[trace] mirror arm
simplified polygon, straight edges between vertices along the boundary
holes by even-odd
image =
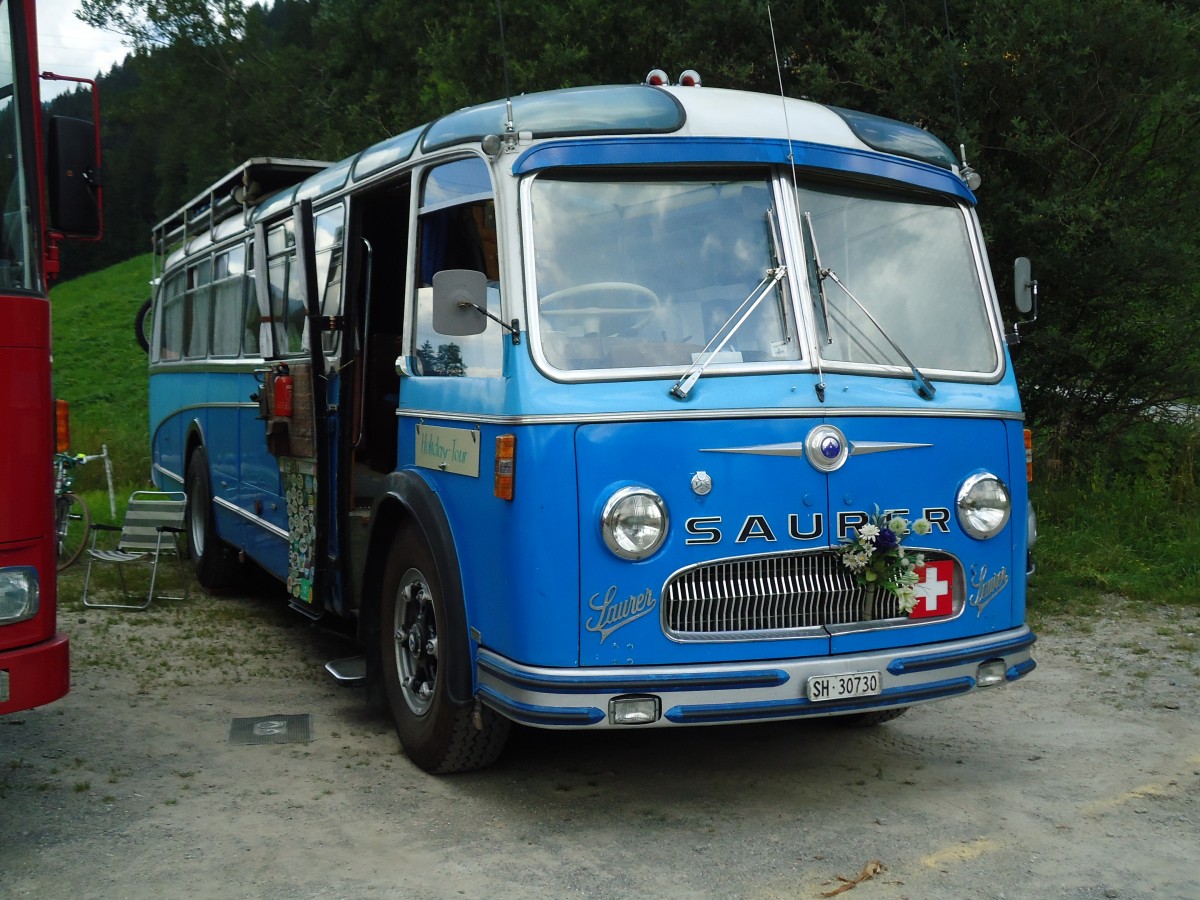
[[[1004,336],[1005,342],[1008,346],[1015,346],[1020,344],[1022,340],[1020,329],[1022,325],[1032,325],[1038,320],[1038,308],[1037,304],[1038,294],[1038,281],[1032,278],[1028,285],[1031,295],[1030,317],[1014,323],[1012,332]]]
[[[457,303],[458,309],[472,308],[489,319],[497,323],[512,335],[512,343],[515,345],[520,345],[519,319],[514,318],[511,323],[507,323],[498,317],[473,302],[462,300]]]

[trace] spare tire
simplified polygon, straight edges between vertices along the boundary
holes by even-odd
[[[152,298],[146,300],[139,308],[135,318],[135,333],[138,343],[145,352],[149,352],[149,343],[151,335],[152,319],[151,313],[152,305]]]

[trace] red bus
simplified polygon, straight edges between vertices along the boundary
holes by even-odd
[[[95,122],[57,117],[43,121],[40,97],[34,0],[0,0],[0,195],[4,220],[0,229],[0,423],[0,625],[0,715],[46,704],[65,695],[69,686],[69,639],[56,629],[56,545],[52,459],[57,445],[51,375],[49,283],[58,272],[57,243],[63,238],[98,239],[101,230],[100,211],[98,128]]]

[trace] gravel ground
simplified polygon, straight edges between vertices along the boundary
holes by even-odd
[[[840,890],[849,898],[1198,898],[1200,888],[1200,610],[1135,609],[1115,602],[1103,619],[1041,622],[1037,671],[1017,685],[917,709],[885,726],[859,731],[821,722],[604,734],[519,732],[502,761],[487,771],[437,779],[408,763],[386,718],[368,707],[362,689],[340,687],[321,672],[324,661],[352,652],[340,637],[308,626],[276,597],[216,598],[197,592],[185,603],[157,603],[146,614],[86,609],[66,601],[60,623],[72,636],[73,686],[70,695],[49,707],[0,719],[0,897],[539,898],[817,898]],[[310,714],[313,734],[310,742],[240,745],[228,742],[233,718]]]

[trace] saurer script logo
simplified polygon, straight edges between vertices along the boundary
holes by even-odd
[[[599,634],[602,641],[607,639],[609,635],[621,627],[652,612],[657,606],[657,599],[650,588],[637,595],[632,594],[625,600],[617,601],[618,587],[614,584],[604,595],[603,600],[599,593],[593,594],[589,601],[589,607],[597,612],[596,616],[587,620],[584,627],[588,630]]]
[[[740,544],[758,540],[771,544],[779,541],[781,535],[795,541],[809,541],[823,537],[825,530],[825,515],[819,512],[808,514],[806,519],[794,513],[788,515],[785,521],[771,522],[766,516],[756,514],[747,516],[740,523],[735,520],[730,522],[719,516],[694,517],[686,520],[685,529],[688,535],[684,542],[689,545],[703,545],[720,543],[728,534],[734,534],[734,542]],[[846,540],[853,531],[870,523],[874,515],[864,511],[841,511],[836,514],[835,530],[837,541]],[[924,508],[920,515],[928,521],[933,529],[942,533],[949,533],[950,510],[946,508]],[[911,516],[911,511],[906,509],[887,510],[887,515]]]

